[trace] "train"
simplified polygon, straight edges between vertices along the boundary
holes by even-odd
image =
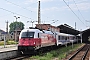
[[[20,34],[19,38],[18,51],[19,51],[23,54],[26,54],[24,53],[29,54],[27,53],[32,52],[40,49],[44,47],[55,46],[64,45],[74,42],[72,43],[76,42],[76,36],[74,35],[67,34],[58,32],[54,32],[47,30],[33,29],[23,29]]]

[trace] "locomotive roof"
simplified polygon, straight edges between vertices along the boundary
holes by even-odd
[[[23,29],[22,32],[28,32],[26,31],[33,32],[38,32],[50,34],[54,34],[50,31],[45,30],[33,29]]]
[[[33,32],[42,32],[38,29],[23,29],[22,32],[32,31]]]

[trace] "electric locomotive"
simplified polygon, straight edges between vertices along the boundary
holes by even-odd
[[[27,54],[28,53],[32,53],[32,51],[35,51],[43,47],[51,46],[56,44],[56,40],[52,32],[51,31],[47,31],[43,30],[42,31],[38,29],[25,29],[21,31],[19,38],[18,51],[19,51],[25,54],[26,53]]]

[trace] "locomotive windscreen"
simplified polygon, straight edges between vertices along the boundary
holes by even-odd
[[[21,38],[34,38],[34,32],[24,32],[21,34]]]

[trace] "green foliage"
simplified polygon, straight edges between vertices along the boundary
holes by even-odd
[[[53,57],[57,57],[60,53],[60,51],[58,50],[54,51],[49,52],[54,55],[53,56]]]
[[[4,41],[0,41],[0,46],[3,45],[4,45]]]
[[[16,44],[16,42],[14,41],[7,41],[7,45]]]
[[[24,30],[24,24],[21,22],[14,22],[9,25],[10,29],[9,33],[10,31],[10,33],[15,30],[18,29],[22,30],[23,28]]]
[[[45,56],[45,57],[50,58],[54,57],[53,56],[53,54],[49,53],[48,52]]]
[[[50,60],[52,56],[50,55],[52,54],[47,54],[44,56],[34,56],[30,57],[30,60],[35,60],[33,59],[38,60]]]
[[[78,47],[82,45],[83,44],[74,44],[74,48],[73,49],[71,45],[67,47],[62,47],[58,49],[50,51],[51,52],[46,53],[43,55],[34,56],[30,57],[30,60],[61,60],[66,57],[70,52],[71,54],[71,51],[75,51]]]
[[[47,57],[42,57],[37,60],[50,60],[50,57],[48,58],[49,57],[45,58]]]
[[[18,44],[19,43],[12,40],[7,40],[6,43],[6,45]],[[4,45],[4,41],[0,41],[0,45]]]

